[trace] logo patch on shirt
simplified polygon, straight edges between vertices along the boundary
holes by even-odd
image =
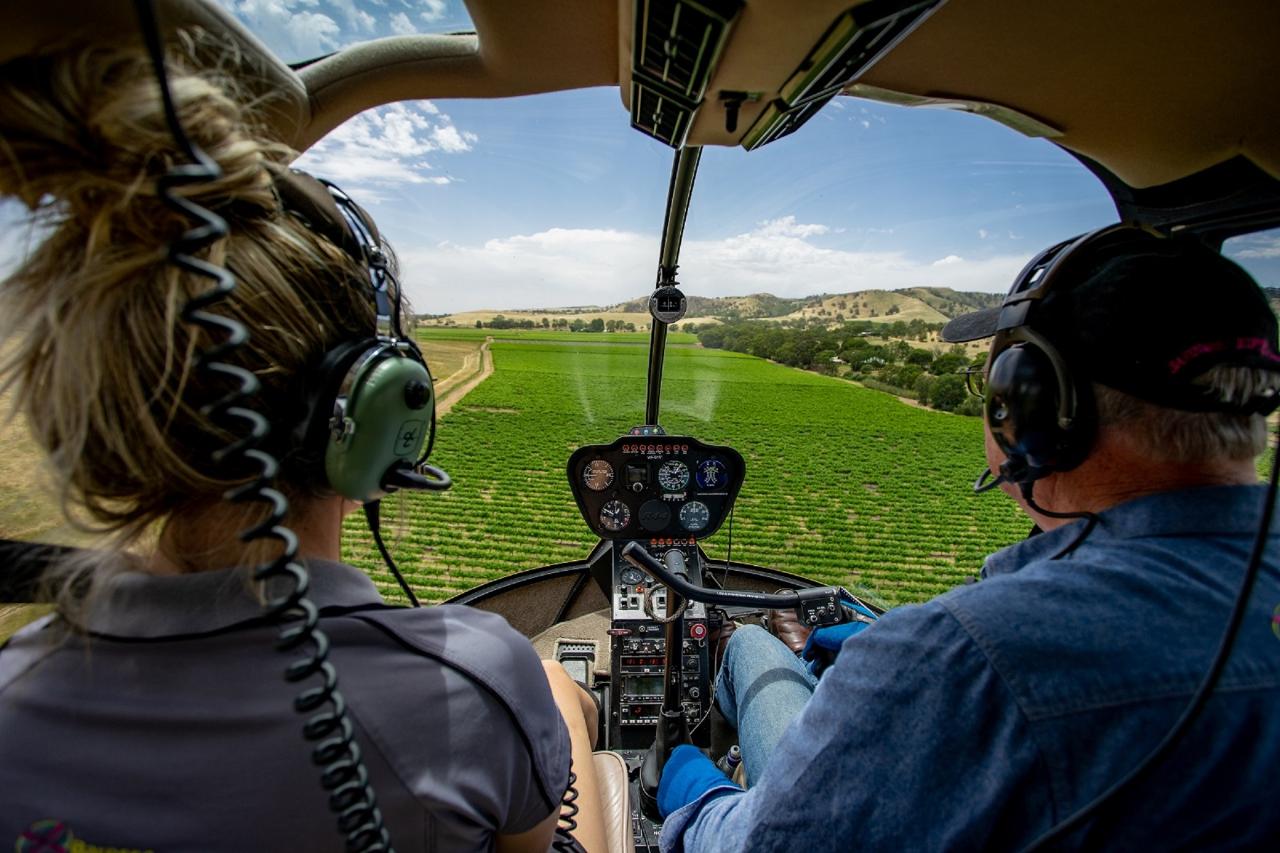
[[[17,837],[14,849],[16,853],[155,853],[151,850],[142,851],[138,849],[96,845],[76,838],[70,828],[62,821],[54,819],[44,819],[35,822]]]

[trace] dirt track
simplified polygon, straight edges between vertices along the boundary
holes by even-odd
[[[436,410],[437,417],[444,417],[457,402],[493,373],[493,362],[490,348],[493,338],[488,336],[479,350],[465,358],[463,366],[457,371],[436,384],[437,399]]]

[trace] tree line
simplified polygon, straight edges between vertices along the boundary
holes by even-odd
[[[553,320],[543,316],[539,322],[529,318],[515,319],[499,314],[489,321],[475,320],[475,328],[489,328],[499,330],[522,329],[546,329],[593,333],[604,332],[633,332],[637,330],[634,323],[615,319],[606,321],[598,317],[588,321],[576,318],[571,321],[565,318],[557,318]]]
[[[935,409],[974,416],[981,413],[981,401],[967,392],[961,370],[983,361],[969,357],[963,346],[955,345],[945,350],[914,347],[903,338],[922,339],[942,326],[916,320],[892,323],[849,322],[833,329],[815,325],[794,329],[763,321],[739,321],[698,328],[698,339],[704,347],[732,350],[824,374],[855,380],[867,386],[914,399]],[[891,340],[873,344],[871,337]]]

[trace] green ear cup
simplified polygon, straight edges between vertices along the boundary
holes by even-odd
[[[330,488],[347,498],[363,503],[379,499],[385,494],[382,483],[389,470],[399,463],[413,464],[418,461],[430,427],[434,401],[430,375],[423,364],[411,357],[389,354],[383,358],[376,358],[361,366],[352,383],[342,422],[334,424],[325,453],[325,468]]]

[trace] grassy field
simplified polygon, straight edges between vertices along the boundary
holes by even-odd
[[[983,464],[978,420],[911,408],[886,395],[731,352],[676,346],[667,356],[661,421],[667,430],[737,447],[747,459],[748,473],[734,520],[733,557],[859,588],[890,604],[926,599],[976,573],[986,552],[1022,537],[1028,524],[1000,494],[975,497],[968,488]],[[581,558],[594,543],[571,498],[564,467],[569,452],[584,443],[608,442],[643,419],[645,348],[611,340],[580,347],[583,335],[539,337],[520,333],[494,342],[495,374],[468,395],[441,424],[434,460],[452,474],[456,485],[447,493],[398,495],[384,503],[384,519],[397,559],[422,597],[439,601],[484,581],[537,565]],[[388,594],[396,592],[358,518],[348,524],[344,558],[368,570]],[[728,541],[728,525],[705,544],[712,557],[723,557]]]

